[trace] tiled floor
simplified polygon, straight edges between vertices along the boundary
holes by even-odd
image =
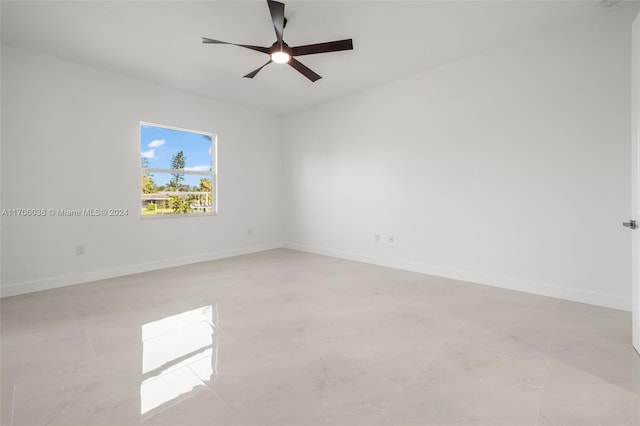
[[[214,425],[505,425],[509,426],[590,425],[640,425],[640,357],[631,349],[629,313],[287,250],[272,251],[10,298],[1,300],[1,425],[131,425],[135,424]]]

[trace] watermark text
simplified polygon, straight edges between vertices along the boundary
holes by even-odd
[[[1,217],[120,217],[129,215],[129,209],[119,208],[78,208],[74,209],[56,208],[10,208],[8,209],[2,209],[0,213]]]

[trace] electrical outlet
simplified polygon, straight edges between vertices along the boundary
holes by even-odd
[[[374,237],[374,241],[377,243],[381,242],[380,241],[380,234],[375,234]]]
[[[388,242],[391,244],[395,243],[394,242],[394,236],[389,236],[388,238]]]
[[[77,246],[76,247],[76,255],[85,255],[85,245],[79,245]]]

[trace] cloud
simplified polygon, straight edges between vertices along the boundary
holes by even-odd
[[[185,170],[190,171],[194,171],[207,172],[211,170],[211,166],[209,165],[197,165],[199,166],[189,167],[185,167],[184,171]]]
[[[165,144],[167,142],[164,140],[154,140],[148,144],[148,147],[151,148],[157,148]]]
[[[156,149],[149,149],[151,150],[141,152],[141,155],[143,158],[152,159],[154,158],[155,150]]]

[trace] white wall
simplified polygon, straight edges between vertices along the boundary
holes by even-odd
[[[628,310],[631,306],[629,231],[620,224],[630,213],[630,45],[631,9],[620,8],[597,20],[550,32],[362,93],[287,117],[284,126],[284,245],[300,249]],[[381,234],[382,242],[374,243],[374,234]],[[386,241],[390,234],[396,239],[392,245]]]
[[[281,234],[282,121],[280,117],[219,102],[92,68],[3,45],[2,50],[2,208],[129,208],[130,216],[121,218],[63,217],[28,218],[2,217],[2,296],[8,295],[280,246]],[[142,121],[218,133],[219,173],[219,213],[217,217],[141,220],[139,216],[139,125]],[[86,256],[75,255],[75,246],[86,245]]]
[[[8,46],[2,45],[1,208],[129,208],[132,214],[125,218],[2,218],[2,296],[280,246],[282,234],[290,247],[624,309],[631,307],[629,232],[619,224],[630,216],[629,118],[630,90],[630,9],[616,8],[606,17],[516,43],[285,118],[283,141],[281,118]],[[146,221],[138,218],[139,120],[219,133],[220,216]],[[86,256],[74,255],[77,244],[86,244]],[[381,234],[382,242],[374,243],[373,235]],[[396,239],[392,245],[385,241],[390,234]]]

